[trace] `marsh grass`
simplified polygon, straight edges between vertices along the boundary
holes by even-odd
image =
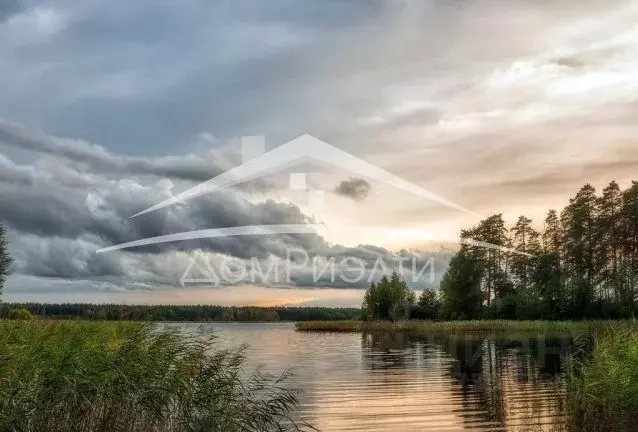
[[[364,332],[387,331],[407,332],[414,334],[488,333],[502,333],[537,334],[566,336],[592,333],[612,325],[621,326],[632,326],[629,322],[625,324],[617,324],[607,321],[502,321],[498,320],[490,321],[480,321],[454,321],[448,322],[414,321],[395,322],[381,321],[332,321],[300,322],[296,324],[296,330],[301,331],[334,332]]]
[[[200,335],[190,337],[180,333],[158,331],[144,324],[91,322],[0,321],[0,431],[208,431],[231,432],[235,431],[308,430],[310,426],[296,422],[294,414],[298,393],[286,386],[287,373],[277,376],[264,375],[258,371],[251,375],[243,369],[244,349],[222,350],[216,348],[214,338]]]
[[[581,346],[568,362],[567,377],[568,392],[567,397],[571,429],[575,431],[609,432],[638,431],[638,327],[616,326],[581,342]]]

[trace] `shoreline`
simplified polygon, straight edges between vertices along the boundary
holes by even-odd
[[[630,327],[638,326],[635,321],[449,321],[445,322],[423,321],[406,321],[400,322],[378,321],[315,321],[311,322],[296,322],[295,330],[301,332],[359,333],[380,331],[399,332],[418,334],[455,333],[481,333],[485,334],[514,332],[521,333],[570,334],[591,332],[617,326]]]

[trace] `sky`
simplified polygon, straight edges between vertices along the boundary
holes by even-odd
[[[313,280],[311,264],[297,265],[291,278],[268,285],[247,277],[223,286],[180,286],[180,279],[202,251],[205,260],[243,265],[285,257],[290,248],[308,250],[313,257],[358,257],[371,266],[380,257],[392,261],[395,256],[419,257],[416,271],[433,257],[431,280],[412,284],[413,289],[436,288],[454,247],[441,243],[490,214],[501,212],[510,223],[523,213],[540,223],[549,208],[562,208],[579,187],[588,182],[600,188],[613,179],[626,186],[634,177],[638,159],[638,1],[541,1],[459,0],[304,0],[140,1],[3,0],[0,4],[0,222],[6,226],[15,262],[3,296],[6,301],[332,305],[358,306],[368,278],[355,284]],[[307,133],[471,211],[466,213],[340,169],[305,164],[139,217],[129,217],[242,163],[242,136],[265,136],[266,150],[271,150]],[[237,237],[175,243],[97,254],[98,249],[138,239],[192,230],[275,224],[319,226],[314,234]],[[317,207],[289,187],[290,172],[307,172],[309,187],[323,192],[323,206]]]

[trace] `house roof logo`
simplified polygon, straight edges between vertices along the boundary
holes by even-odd
[[[310,135],[306,134],[265,153],[265,141],[263,137],[242,137],[242,164],[166,200],[134,214],[131,218],[154,212],[179,203],[184,203],[197,197],[219,190],[239,185],[246,182],[267,176],[303,163],[310,162],[324,166],[340,168],[351,172],[369,180],[380,182],[398,189],[474,216],[479,217],[476,213],[366,161],[352,155]],[[251,235],[296,234],[315,234],[319,225],[304,224],[242,226],[191,231],[143,239],[115,245],[98,250],[98,253],[156,244],[196,239]],[[306,189],[304,174],[295,173],[290,176],[290,189]],[[467,239],[459,239],[458,243],[510,251],[504,247]]]
[[[479,216],[471,211],[423,188],[407,181],[379,167],[369,163],[310,135],[306,134],[246,162],[241,165],[136,214],[132,217],[155,211],[174,204],[186,201],[222,188],[231,187],[247,181],[262,177],[305,162],[313,162],[340,168],[347,170],[366,178],[384,183],[413,194],[473,215]],[[259,152],[264,143],[261,137],[245,137],[243,141],[243,154]]]

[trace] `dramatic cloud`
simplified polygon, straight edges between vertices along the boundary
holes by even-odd
[[[22,0],[6,0],[0,3],[0,22],[19,12],[24,6]]]
[[[272,148],[306,132],[480,214],[503,213],[512,220],[522,213],[540,221],[547,207],[560,207],[586,181],[600,187],[612,179],[628,185],[638,164],[637,5],[630,0],[559,0],[549,7],[536,1],[475,0],[463,2],[377,0],[356,2],[329,0],[314,3],[291,0],[216,2],[197,0],[170,2],[103,0],[0,0],[0,136],[0,221],[10,226],[17,271],[8,289],[46,278],[59,290],[77,290],[80,279],[97,289],[115,293],[129,279],[148,287],[173,284],[189,261],[188,251],[201,250],[213,255],[265,259],[293,245],[339,258],[346,249],[370,263],[369,249],[389,258],[400,247],[423,248],[423,232],[452,236],[477,220],[379,184],[370,184],[345,172],[329,173],[324,184],[310,184],[312,191],[326,191],[323,211],[289,194],[287,176],[254,180],[235,193],[222,191],[164,211],[129,219],[134,213],[242,163],[238,137],[263,134]],[[93,250],[125,241],[195,229],[284,222],[344,227],[338,234],[299,235],[192,242],[123,251],[112,255],[94,255]],[[306,284],[309,273],[299,272],[297,283]],[[347,227],[369,228],[363,236]]]
[[[371,190],[371,186],[369,182],[362,178],[351,178],[351,179],[342,181],[335,189],[336,193],[342,196],[350,198],[356,201],[361,201],[365,200],[368,196]]]
[[[240,194],[221,192],[195,201],[188,205],[176,206],[164,212],[158,212],[138,218],[128,219],[132,214],[170,196],[172,187],[171,182],[141,183],[133,178],[112,180],[101,175],[74,171],[70,165],[48,164],[36,164],[36,169],[30,172],[26,167],[13,164],[6,158],[1,161],[6,165],[0,185],[0,214],[4,223],[14,230],[40,236],[79,240],[88,236],[97,240],[102,245],[117,244],[137,239],[199,229],[228,227],[241,225],[302,224],[310,221],[296,206],[268,201],[253,203],[242,198]],[[268,253],[259,246],[259,242],[249,237],[219,240],[212,247],[215,251],[241,257],[264,256]],[[309,236],[297,237],[290,235],[286,240],[298,240],[297,246],[310,247],[305,241]],[[166,245],[161,248],[151,248],[151,252],[158,252],[175,246]]]
[[[270,199],[252,200],[240,191],[220,191],[189,202],[131,219],[131,215],[171,196],[175,184],[148,167],[160,167],[156,158],[130,158],[114,155],[95,145],[51,137],[43,133],[32,133],[22,127],[11,126],[12,130],[20,130],[21,141],[13,133],[9,147],[35,152],[36,156],[29,164],[20,164],[0,154],[0,221],[9,228],[11,253],[15,258],[15,277],[11,278],[8,292],[33,292],[30,286],[43,288],[38,277],[56,281],[51,287],[60,287],[64,280],[75,288],[78,280],[100,293],[142,289],[152,291],[160,287],[177,286],[196,254],[204,253],[210,263],[217,265],[231,258],[249,267],[254,259],[265,269],[272,258],[288,259],[290,252],[304,250],[308,257],[334,261],[339,272],[348,271],[349,263],[342,260],[351,258],[366,264],[365,277],[355,283],[340,279],[331,281],[327,275],[314,279],[311,260],[300,266],[296,261],[290,280],[277,281],[277,285],[356,288],[366,287],[371,277],[378,279],[381,274],[371,273],[375,261],[380,258],[391,267],[396,264],[393,253],[382,247],[371,245],[348,247],[330,244],[318,234],[293,234],[270,236],[243,236],[170,243],[101,254],[95,253],[98,249],[139,239],[210,228],[284,224],[312,224],[316,222],[295,205]],[[433,280],[425,279],[414,287],[433,287],[440,279],[450,255],[445,255],[432,264]],[[234,284],[255,282],[254,275],[248,274]],[[419,270],[429,264],[422,256],[417,259]],[[17,281],[31,281],[29,286],[16,286]],[[179,161],[182,157],[167,157],[166,160]],[[6,134],[0,142],[9,143]]]
[[[150,175],[202,182],[220,173],[222,169],[217,166],[218,160],[213,159],[210,154],[202,156],[193,154],[182,157],[164,157],[150,158],[119,156],[114,155],[103,147],[91,144],[82,140],[62,139],[49,136],[39,131],[33,131],[0,119],[0,145],[11,146],[24,150],[44,154],[48,154],[74,162],[81,166],[85,166],[93,172],[122,174]]]

